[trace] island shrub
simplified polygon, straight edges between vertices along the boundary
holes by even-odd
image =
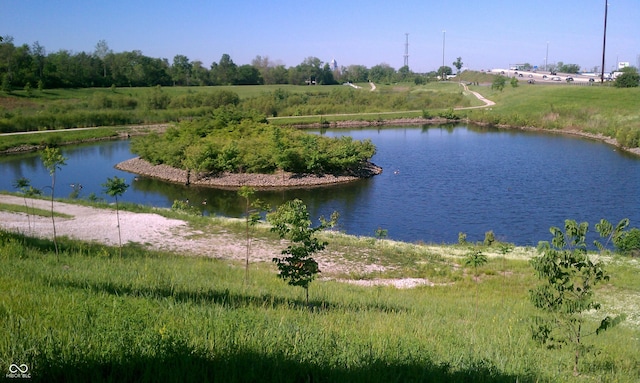
[[[338,138],[331,138],[308,133],[291,128],[282,128],[269,125],[260,114],[232,106],[226,106],[205,117],[181,122],[170,128],[163,135],[153,134],[135,138],[131,145],[132,151],[153,164],[163,164],[199,173],[235,172],[240,173],[273,173],[277,170],[295,173],[332,174],[354,174],[368,160],[375,154],[375,147],[370,140],[358,141],[346,136]]]

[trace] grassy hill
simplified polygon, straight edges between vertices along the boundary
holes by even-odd
[[[527,292],[537,283],[527,258],[493,256],[476,272],[463,266],[462,258],[472,247],[437,247],[328,234],[329,251],[344,253],[346,263],[358,261],[386,265],[392,271],[378,277],[388,278],[410,276],[428,278],[432,284],[405,290],[383,285],[370,287],[345,283],[358,275],[323,273],[333,278],[316,280],[310,287],[311,305],[304,304],[303,290],[286,285],[276,274],[272,264],[252,263],[249,283],[245,284],[243,264],[232,261],[148,251],[137,245],[126,246],[120,258],[117,249],[65,239],[59,241],[62,252],[57,259],[51,242],[0,231],[0,336],[0,360],[5,369],[12,363],[28,365],[33,381],[185,381],[378,382],[401,381],[450,382],[636,382],[640,374],[638,347],[640,310],[637,297],[640,285],[636,276],[640,268],[636,259],[606,258],[611,281],[597,290],[596,299],[605,305],[599,314],[624,311],[630,315],[626,323],[597,337],[585,337],[584,343],[591,350],[582,354],[581,377],[572,376],[573,353],[567,349],[546,350],[531,340],[531,317],[537,313],[529,301]],[[587,319],[587,326],[595,326],[596,317]],[[198,226],[206,230],[221,230],[217,228]],[[376,273],[364,277],[372,281]]]

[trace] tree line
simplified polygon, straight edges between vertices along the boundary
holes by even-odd
[[[181,54],[176,55],[171,62],[166,58],[156,58],[145,56],[140,50],[113,52],[104,40],[98,41],[93,52],[73,52],[65,49],[50,53],[39,43],[15,45],[12,36],[5,36],[0,41],[0,78],[3,92],[14,89],[35,88],[41,89],[50,88],[119,87],[180,86],[290,84],[294,85],[331,84],[346,82],[372,82],[388,83],[396,81],[414,81],[419,84],[437,76],[435,72],[427,75],[414,73],[406,66],[397,70],[385,63],[368,68],[362,65],[335,67],[315,57],[308,57],[298,65],[288,68],[279,62],[257,55],[250,64],[237,65],[228,54],[223,54],[218,62],[214,62],[208,67],[200,60],[193,61]]]

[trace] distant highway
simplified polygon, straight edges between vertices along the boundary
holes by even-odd
[[[527,82],[532,79],[536,83],[547,83],[551,84],[556,83],[568,83],[567,79],[570,78],[569,82],[581,83],[600,82],[600,75],[571,74],[567,73],[557,73],[554,75],[547,71],[532,71],[500,69],[492,69],[489,73],[497,74],[501,74],[510,78],[516,76],[519,81]]]

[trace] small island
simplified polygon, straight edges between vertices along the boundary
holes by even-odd
[[[381,168],[370,162],[363,163],[362,168],[353,174],[336,175],[332,174],[306,174],[283,172],[277,174],[233,173],[228,172],[192,177],[187,170],[175,168],[164,164],[156,165],[137,157],[122,162],[116,165],[117,169],[174,183],[187,183],[198,186],[235,189],[244,186],[248,186],[257,189],[305,188],[334,185],[372,177],[383,172]]]
[[[382,172],[381,168],[369,161],[375,153],[375,147],[370,140],[357,141],[347,136],[332,138],[300,131],[293,128],[285,128],[269,125],[264,118],[254,113],[242,111],[234,107],[226,107],[217,110],[210,116],[190,121],[184,121],[169,128],[161,135],[155,133],[135,138],[131,145],[132,151],[139,156],[115,165],[121,170],[174,183],[232,189],[248,186],[259,189],[268,189],[323,186],[343,183],[371,177]]]

